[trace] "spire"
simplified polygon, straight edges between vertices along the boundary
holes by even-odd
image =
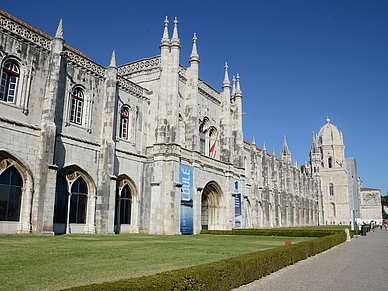
[[[288,154],[289,152],[286,140],[286,136],[284,135],[283,145],[282,152],[284,154]]]
[[[236,92],[235,93],[239,95],[240,95],[242,94],[240,86],[240,77],[238,73],[236,78],[237,80],[236,88]]]
[[[61,18],[56,32],[55,38],[59,38],[63,39],[63,29],[62,20]]]
[[[169,39],[168,28],[169,20],[168,22],[168,17],[166,16],[164,23],[164,31],[163,36],[161,40],[161,47],[162,45],[166,46],[166,45],[168,46],[170,42]]]
[[[266,151],[265,142],[263,140],[263,150]]]
[[[253,134],[252,140],[252,144],[255,145],[255,139]]]
[[[275,156],[275,151],[273,146],[272,153],[272,155]]]
[[[229,87],[230,89],[230,83],[228,75],[228,66],[226,61],[225,63],[225,68],[224,66],[225,74],[223,83],[223,87]]]
[[[313,131],[312,135],[312,139],[311,150],[312,153],[318,153],[318,148],[317,141],[315,137],[315,133]]]
[[[232,90],[232,96],[234,96],[236,92],[236,88],[235,83],[236,79],[235,81],[235,76],[233,75],[232,81],[233,85]]]
[[[178,22],[177,17],[175,17],[174,24],[173,37],[172,35],[171,41],[171,45],[175,46],[179,46],[180,48],[180,41],[178,37],[178,29],[177,31]]]
[[[116,61],[115,54],[115,50],[113,50],[113,51],[110,63],[110,67],[116,67]]]
[[[197,49],[196,44],[197,40],[196,33],[194,33],[193,39],[193,43],[192,52],[190,56],[190,61],[189,61],[190,63],[194,61],[199,62],[199,56],[197,52]]]

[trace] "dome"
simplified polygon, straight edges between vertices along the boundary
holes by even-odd
[[[330,123],[330,119],[328,118],[327,117],[327,122],[320,130],[318,136],[318,145],[328,145],[326,144],[335,145],[343,145],[343,139],[342,132],[339,131],[336,126]]]

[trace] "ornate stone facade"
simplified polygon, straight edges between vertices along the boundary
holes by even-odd
[[[324,223],[328,202],[325,176],[309,165],[298,167],[291,165],[291,156],[285,138],[280,159],[251,143],[243,140],[242,121],[242,92],[238,75],[230,82],[227,64],[221,93],[198,77],[199,57],[194,34],[189,68],[179,64],[180,42],[178,35],[178,22],[175,18],[172,38],[169,37],[168,22],[166,17],[159,56],[144,59],[117,67],[114,52],[109,67],[102,67],[77,50],[65,44],[61,22],[53,38],[0,9],[0,59],[1,73],[0,102],[0,232],[53,234],[58,233],[131,233],[182,234],[182,224],[191,219],[191,232],[197,234],[202,229],[231,229],[236,227],[236,215],[241,209],[241,228],[315,225]],[[340,157],[325,148],[325,143],[318,141],[318,147],[335,158],[333,162],[343,163],[343,147],[339,147]],[[345,215],[347,205],[339,207],[344,197],[337,195],[338,214]],[[321,155],[310,153],[317,168],[321,166]],[[326,179],[347,190],[334,175]],[[191,195],[187,201],[181,200],[184,189]],[[190,173],[190,180],[182,180],[182,173]],[[192,213],[185,219],[183,213]],[[236,185],[241,185],[236,193]]]

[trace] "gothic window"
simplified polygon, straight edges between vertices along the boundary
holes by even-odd
[[[124,139],[129,139],[128,136],[129,132],[128,128],[130,123],[129,115],[129,111],[127,107],[123,107],[121,110],[121,115],[120,132],[120,137]]]
[[[205,137],[205,133],[203,128],[203,124],[202,123],[199,129],[199,136],[200,148],[200,152],[201,154],[205,154],[205,142],[206,138]]]
[[[121,192],[120,209],[120,224],[131,224],[131,212],[132,196],[131,191],[128,185],[125,185]]]
[[[70,211],[69,223],[80,223],[82,224],[86,222],[86,214],[87,196],[88,192],[87,190],[87,186],[84,180],[80,177],[73,184],[71,188]]]
[[[84,95],[83,91],[79,88],[75,88],[72,93],[71,98],[70,118],[70,122],[80,125],[82,125],[83,110],[84,104]]]
[[[334,196],[334,186],[335,185],[331,184],[329,186],[329,192],[330,196]]]
[[[328,167],[331,168],[332,168],[332,159],[330,156],[328,159]]]
[[[16,98],[18,89],[20,74],[20,69],[18,64],[13,61],[6,61],[2,67],[1,73],[0,86],[0,100],[10,103],[16,104]]]
[[[10,167],[1,174],[0,179],[0,221],[18,221],[19,219],[21,203],[22,192],[22,188],[23,184],[22,179],[15,167]]]

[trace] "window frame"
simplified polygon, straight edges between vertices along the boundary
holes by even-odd
[[[21,71],[20,64],[12,59],[10,59],[5,61],[1,67],[0,80],[0,101],[10,104],[17,104],[18,98],[18,91],[20,83],[21,77]],[[10,91],[14,91],[13,95],[9,95]],[[12,78],[15,78],[14,82],[10,82]],[[11,84],[15,85],[13,89],[11,89]],[[7,68],[7,64],[10,66]]]
[[[75,87],[72,91],[70,101],[69,115],[69,119],[70,123],[81,126],[83,125],[84,117],[84,112],[85,96],[84,91],[83,89],[79,87]]]

